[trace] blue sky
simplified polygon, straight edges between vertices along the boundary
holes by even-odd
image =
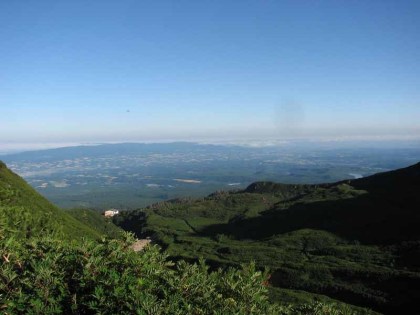
[[[186,140],[250,138],[269,139],[320,138],[411,138],[420,136],[420,1],[117,1],[7,1],[0,1],[0,143]]]

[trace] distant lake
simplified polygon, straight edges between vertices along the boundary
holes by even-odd
[[[353,177],[355,179],[363,178],[363,175],[356,173],[349,173],[349,175]]]

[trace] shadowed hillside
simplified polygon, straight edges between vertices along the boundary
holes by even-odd
[[[384,313],[419,312],[417,301],[420,295],[417,289],[420,285],[420,229],[420,214],[417,209],[420,202],[420,163],[410,167],[359,179],[316,185],[287,185],[268,182],[253,183],[241,192],[218,192],[206,198],[168,201],[135,211],[122,214],[115,222],[141,235],[148,235],[164,246],[173,257],[194,260],[202,256],[215,266],[237,265],[254,259],[261,268],[267,266],[272,270],[271,282],[275,287],[272,291],[273,300],[286,298],[311,299],[313,293],[321,294],[356,305],[371,308]]]
[[[420,221],[420,212],[417,208],[420,203],[420,163],[407,168],[380,174],[357,180],[351,180],[334,184],[303,186],[280,185],[269,183],[259,183],[253,184],[244,191],[248,192],[254,190],[258,193],[270,193],[284,199],[267,210],[261,212],[259,216],[248,218],[232,223],[210,226],[202,231],[211,235],[217,233],[225,233],[230,234],[237,238],[246,238],[261,239],[303,228],[308,228],[328,231],[346,239],[360,241],[366,244],[390,244],[403,241],[417,241],[420,237],[420,232],[418,228]]]

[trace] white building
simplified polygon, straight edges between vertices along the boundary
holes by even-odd
[[[118,214],[119,214],[119,210],[115,209],[110,209],[105,211],[104,211],[103,215],[106,217],[112,217]]]

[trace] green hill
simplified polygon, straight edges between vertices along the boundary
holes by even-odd
[[[287,299],[311,300],[315,294],[326,296],[359,306],[372,308],[383,313],[420,313],[420,308],[417,302],[420,298],[420,232],[420,213],[417,208],[420,203],[420,163],[407,168],[375,175],[365,178],[318,185],[287,185],[264,182],[254,183],[241,192],[219,192],[202,199],[173,200],[156,204],[147,208],[124,213],[114,220],[117,224],[142,236],[150,236],[164,247],[173,258],[195,260],[202,256],[215,267],[237,265],[254,259],[259,267],[271,268],[272,300]]]
[[[48,235],[55,235],[69,239],[79,239],[83,237],[94,239],[100,238],[105,234],[103,230],[97,230],[94,225],[88,226],[52,204],[46,199],[40,195],[20,177],[7,168],[5,164],[0,161],[0,229],[5,233],[21,238],[30,238],[35,236]]]
[[[124,231],[120,228],[113,224],[111,220],[105,217],[97,211],[92,210],[88,209],[71,209],[65,211],[77,220],[90,227],[94,229],[101,234],[111,238],[121,238]]]

